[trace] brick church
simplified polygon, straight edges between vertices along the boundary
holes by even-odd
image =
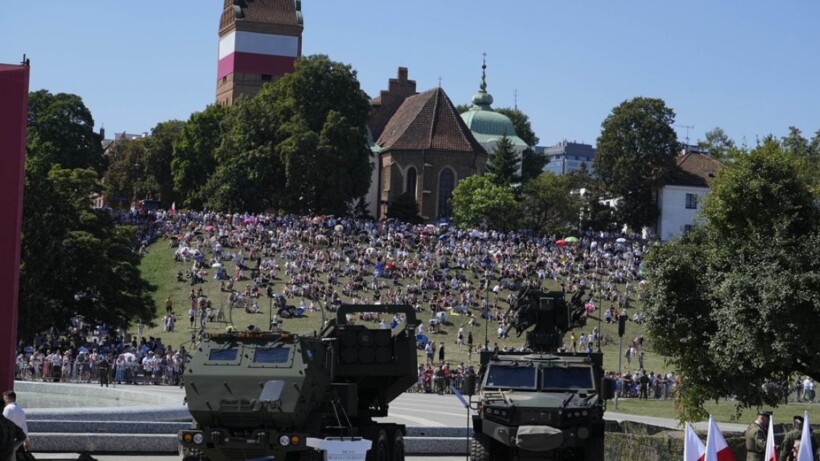
[[[417,94],[415,81],[409,80],[407,68],[399,68],[397,78],[389,80],[388,88],[371,101],[371,114],[368,126],[374,142],[371,146],[374,156],[374,176],[368,200],[372,208],[376,204],[374,216],[381,218],[385,216],[389,202],[406,193],[414,197],[419,206],[419,213],[426,222],[449,218],[451,214],[449,200],[458,180],[483,172],[487,161],[487,153],[472,134],[453,104],[442,88],[436,88]]]

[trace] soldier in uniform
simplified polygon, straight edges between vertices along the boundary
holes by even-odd
[[[793,452],[793,448],[801,439],[804,421],[804,417],[799,415],[793,416],[793,428],[785,434],[783,441],[779,447],[777,452],[778,456],[778,461],[787,461],[789,454]],[[816,450],[818,449],[818,444],[816,438],[812,436],[812,448]]]
[[[765,450],[766,448],[767,434],[771,412],[766,411],[762,411],[758,413],[756,420],[748,427],[745,433],[745,445],[747,453],[746,461],[764,461]]]

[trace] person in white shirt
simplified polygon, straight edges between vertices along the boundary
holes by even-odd
[[[26,417],[22,408],[17,405],[16,400],[16,393],[13,391],[5,391],[3,394],[3,398],[5,405],[3,412],[3,416],[13,422],[22,429],[26,436],[26,440],[23,444],[23,448],[27,451],[31,451],[31,445],[30,440],[28,437],[28,430]]]

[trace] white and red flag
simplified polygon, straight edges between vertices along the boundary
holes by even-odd
[[[694,431],[691,425],[687,422],[685,425],[684,461],[703,461],[705,454],[705,446],[701,440]]]
[[[769,423],[764,461],[777,461],[777,457],[775,444],[774,440],[773,417],[769,416]]]
[[[705,461],[736,461],[730,448],[714,420],[714,418],[710,415],[706,446]]]
[[[171,209],[170,207],[169,214],[172,216],[174,216],[176,212],[176,209],[175,202],[176,201],[172,202]]]
[[[813,461],[814,457],[813,455],[814,447],[812,447],[811,431],[810,428],[809,412],[805,410],[804,421],[798,454],[797,461]]]

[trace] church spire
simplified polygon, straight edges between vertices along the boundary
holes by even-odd
[[[490,107],[493,101],[492,97],[486,90],[487,85],[486,82],[486,52],[483,53],[482,68],[482,74],[479,92],[474,95],[472,99],[473,106],[472,109],[479,110],[492,110]]]

